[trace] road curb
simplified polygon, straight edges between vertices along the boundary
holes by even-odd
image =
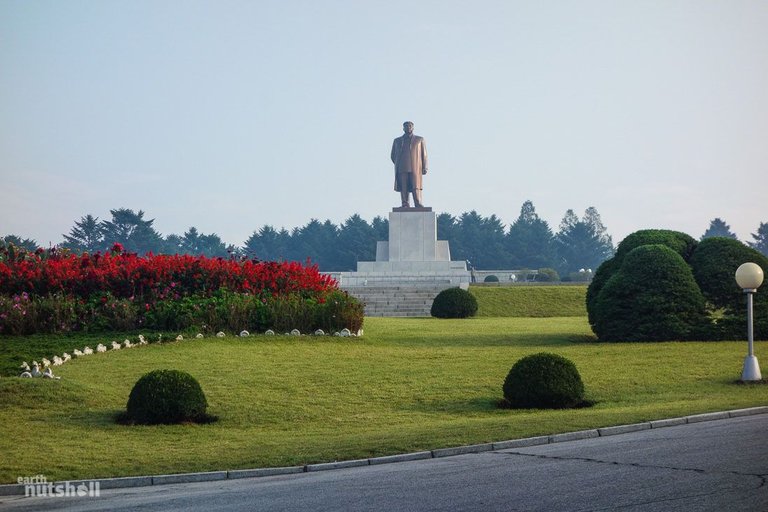
[[[651,429],[653,427],[649,421],[645,423],[633,424],[627,425],[610,427],[602,428],[597,429],[600,436],[601,437],[613,435],[617,435],[634,432]]]
[[[303,467],[307,473],[308,472],[322,471],[365,466],[370,465],[369,459],[358,459],[356,460],[343,461],[326,463],[312,464]]]
[[[592,429],[588,430],[566,433],[558,434],[549,436],[548,441],[550,443],[556,443],[573,441],[599,437],[599,433],[597,429]]]
[[[368,466],[447,457],[565,442],[624,434],[644,430],[670,427],[696,423],[764,414],[768,414],[768,406],[755,407],[719,412],[692,415],[684,417],[674,418],[551,435],[439,449],[373,458],[285,467],[187,473],[164,475],[124,477],[53,482],[52,486],[69,484],[74,485],[98,483],[100,489],[112,489],[248,478],[255,478]],[[22,484],[0,484],[0,496],[16,496],[25,495],[26,486]]]
[[[440,458],[453,456],[491,451],[495,448],[492,443],[486,443],[484,444],[480,444],[463,446],[432,450],[432,458]]]

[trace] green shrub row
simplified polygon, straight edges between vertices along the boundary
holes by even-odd
[[[0,334],[19,335],[38,333],[50,333],[128,331],[143,329],[161,331],[238,332],[244,329],[254,332],[263,332],[269,328],[282,333],[294,329],[307,333],[320,328],[327,332],[339,331],[346,328],[355,333],[362,328],[364,304],[342,290],[332,290],[317,298],[309,298],[294,294],[281,295],[264,298],[249,294],[220,291],[209,297],[188,297],[157,302],[151,305],[127,299],[114,298],[109,294],[103,294],[88,301],[61,295],[31,297],[25,294],[14,297],[0,296]]]

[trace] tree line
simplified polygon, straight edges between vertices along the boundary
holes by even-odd
[[[304,261],[309,259],[324,271],[355,271],[357,261],[375,261],[376,242],[388,240],[388,220],[377,216],[369,223],[356,213],[339,225],[312,219],[304,226],[290,230],[265,225],[252,233],[242,246],[226,245],[216,233],[205,234],[192,227],[181,235],[173,234],[164,237],[153,228],[154,219],[145,219],[144,211],[122,208],[110,210],[111,220],[102,220],[89,214],[77,221],[59,246],[78,253],[106,251],[115,243],[121,243],[126,251],[140,253],[190,254],[217,257],[254,258],[267,261]],[[508,228],[496,215],[485,217],[472,210],[456,217],[444,212],[437,216],[438,239],[449,241],[452,260],[468,260],[478,270],[503,269],[530,269],[553,268],[563,277],[584,269],[596,269],[601,262],[613,255],[613,243],[595,207],[589,207],[580,218],[571,209],[567,210],[556,232],[538,215],[532,202],[527,200],[521,207],[519,215]],[[760,223],[760,227],[748,245],[768,255],[768,223]],[[736,238],[724,221],[716,217],[702,237],[722,236]],[[34,240],[9,235],[0,240],[33,250],[38,246]]]

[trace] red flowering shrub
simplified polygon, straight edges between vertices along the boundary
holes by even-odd
[[[251,260],[241,261],[185,255],[151,255],[140,257],[133,253],[125,253],[118,243],[110,252],[78,255],[54,249],[30,253],[11,246],[0,250],[0,297],[6,297],[0,303],[0,333],[64,332],[86,328],[96,330],[123,330],[135,328],[180,329],[198,324],[222,324],[234,329],[250,328],[256,330],[283,322],[282,311],[292,311],[290,317],[300,317],[303,326],[329,325],[329,320],[319,320],[314,309],[326,302],[326,297],[338,290],[337,283],[329,276],[320,274],[316,265],[303,265],[297,262],[262,262]],[[33,310],[44,301],[66,301],[67,320],[45,327],[21,314],[19,303],[8,298],[23,297]],[[362,307],[356,307],[354,299],[345,301],[356,313],[342,323],[343,315],[332,315],[338,328],[351,328],[362,323]],[[244,321],[249,325],[229,326],[228,316]]]

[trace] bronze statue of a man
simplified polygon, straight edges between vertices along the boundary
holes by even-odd
[[[415,207],[423,207],[422,198],[422,175],[427,174],[427,157],[425,141],[422,137],[413,134],[414,123],[407,121],[403,125],[404,136],[394,139],[391,152],[391,159],[395,166],[395,191],[400,192],[401,196],[402,207],[409,207],[409,194],[413,193]]]

